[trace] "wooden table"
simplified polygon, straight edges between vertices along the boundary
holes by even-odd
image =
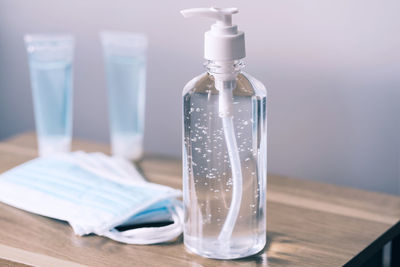
[[[304,266],[360,266],[377,266],[382,260],[382,248],[387,242],[392,241],[392,266],[400,266],[400,201],[399,197],[313,182],[270,175],[268,179],[267,207],[268,219],[267,245],[262,253],[245,259],[230,261],[220,261],[208,259],[187,252],[182,243],[182,238],[166,244],[142,246],[120,244],[106,238],[95,236],[76,237],[67,223],[32,214],[0,203],[0,266],[10,266],[38,265],[45,266],[79,266],[83,265],[98,266],[212,266],[220,265],[269,266],[287,265]],[[0,173],[37,156],[35,136],[31,134],[23,134],[0,143]],[[177,188],[181,188],[181,162],[174,159],[150,156],[146,156],[139,166],[150,181],[168,185]],[[77,140],[73,145],[74,149],[109,152],[107,146]]]

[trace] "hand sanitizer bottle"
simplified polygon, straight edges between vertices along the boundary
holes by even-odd
[[[191,80],[183,89],[183,192],[185,212],[184,243],[189,250],[204,257],[219,259],[230,259],[246,257],[257,253],[263,249],[266,243],[266,100],[266,90],[263,84],[251,76],[243,72],[245,52],[244,32],[238,31],[237,25],[232,25],[232,15],[238,13],[237,8],[197,8],[180,11],[184,17],[207,17],[217,21],[205,35],[205,55],[207,71]]]

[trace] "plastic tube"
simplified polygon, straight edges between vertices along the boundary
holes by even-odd
[[[233,101],[232,92],[236,85],[235,80],[218,81],[216,78],[216,86],[219,91],[219,114],[222,119],[224,133],[232,172],[232,198],[230,207],[224,224],[218,237],[218,241],[227,245],[228,245],[239,214],[241,204],[243,183],[241,165],[234,127],[233,118]]]
[[[232,172],[232,198],[230,207],[225,221],[222,229],[220,233],[218,238],[220,242],[225,242],[229,240],[232,234],[240,210],[242,195],[242,190],[243,184],[242,177],[241,164],[235,134],[233,121],[233,117],[223,117],[222,119],[225,138],[227,146]]]

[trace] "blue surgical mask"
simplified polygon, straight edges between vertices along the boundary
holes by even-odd
[[[0,201],[21,209],[56,219],[68,221],[77,235],[84,235],[92,233],[107,236],[121,242],[137,244],[147,244],[167,241],[179,235],[182,231],[182,210],[181,203],[176,198],[181,196],[181,192],[166,186],[146,182],[133,165],[123,159],[110,157],[100,153],[75,152],[67,154],[38,158],[16,167],[0,175]],[[142,228],[125,231],[117,231],[114,227],[135,224],[147,223],[170,220],[173,224],[158,228],[159,233],[152,228],[147,230]]]

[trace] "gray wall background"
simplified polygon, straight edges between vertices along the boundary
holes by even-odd
[[[237,6],[241,11],[233,20],[246,32],[247,64],[246,71],[263,81],[269,89],[268,116],[269,143],[268,148],[268,172],[289,176],[322,181],[390,193],[400,193],[400,18],[400,2],[395,0],[347,0],[325,1],[312,0],[296,1],[285,0],[267,1],[156,1],[42,0],[29,1],[15,0],[0,0],[0,139],[34,128],[26,52],[22,38],[24,33],[66,32],[74,34],[77,40],[75,67],[74,124],[74,136],[108,143],[108,122],[103,64],[98,32],[103,29],[146,32],[150,39],[146,112],[145,151],[180,157],[181,149],[181,91],[186,82],[203,70],[203,33],[211,26],[211,21],[196,19],[184,20],[178,11],[183,8],[203,6]]]

